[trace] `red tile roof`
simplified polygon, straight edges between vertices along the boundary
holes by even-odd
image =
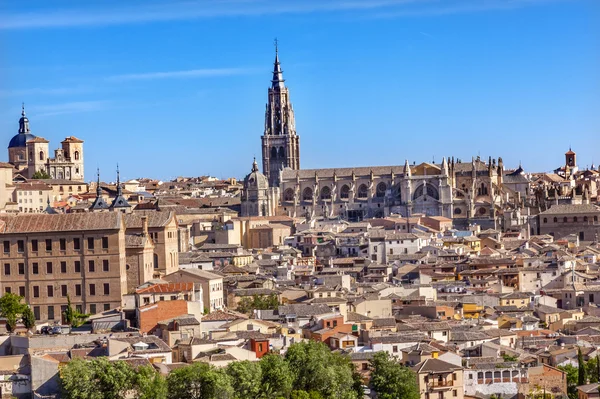
[[[135,291],[139,294],[156,293],[168,293],[188,291],[192,291],[194,288],[194,283],[190,282],[178,282],[176,283],[157,284],[141,289]]]

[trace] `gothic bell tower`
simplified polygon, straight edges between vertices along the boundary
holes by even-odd
[[[262,148],[263,170],[268,179],[270,188],[279,186],[279,172],[286,167],[296,170],[300,168],[299,143],[299,137],[296,133],[293,107],[289,98],[289,89],[285,87],[281,67],[278,56],[277,40],[275,41],[276,55],[274,65],[272,83],[268,91],[268,101],[266,105],[264,134],[262,138]]]

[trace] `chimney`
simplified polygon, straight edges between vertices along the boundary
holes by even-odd
[[[142,223],[142,233],[144,236],[148,236],[148,221],[147,216],[143,216],[141,217]]]

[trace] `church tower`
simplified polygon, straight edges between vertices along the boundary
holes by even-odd
[[[276,55],[274,65],[272,83],[268,91],[268,101],[266,105],[264,134],[262,138],[262,148],[263,170],[268,179],[270,188],[279,186],[279,172],[286,167],[296,170],[300,168],[299,145],[299,137],[296,133],[293,108],[289,98],[289,89],[285,86],[278,55],[277,40],[276,42]]]

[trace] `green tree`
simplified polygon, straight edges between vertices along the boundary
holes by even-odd
[[[96,378],[94,368],[90,366],[90,363],[81,359],[74,359],[60,369],[60,382],[63,399],[104,399],[104,393],[99,388]]]
[[[226,369],[227,374],[231,377],[232,385],[234,392],[234,397],[237,399],[253,399],[258,397],[261,391],[262,371],[260,364],[256,362],[244,361],[230,363]]]
[[[291,392],[290,399],[311,399],[309,393],[305,391],[301,390],[295,390]]]
[[[288,363],[291,373],[294,378],[293,389],[307,391],[316,391],[321,394],[324,399],[354,399],[359,397],[358,392],[354,390],[354,384],[353,375],[354,367],[348,358],[337,353],[332,352],[322,343],[310,341],[292,344],[286,353],[285,358]]]
[[[273,294],[268,295],[254,295],[250,298],[251,297],[243,297],[240,301],[237,306],[237,311],[244,313],[250,314],[254,310],[272,310],[277,309],[279,305],[279,301],[277,295]]]
[[[567,379],[567,392],[570,399],[577,399],[578,396],[576,388],[578,384],[578,368],[577,368],[570,364],[563,366],[558,366],[558,368],[566,373]]]
[[[581,349],[579,346],[578,351],[577,357],[578,363],[578,385],[585,385],[586,383],[586,366]]]
[[[9,331],[13,331],[16,326],[17,322],[22,316],[23,312],[27,312],[28,306],[22,303],[23,297],[12,293],[5,293],[0,299],[0,316],[6,318],[7,327]]]
[[[25,326],[27,329],[31,329],[35,327],[36,323],[35,316],[32,310],[29,306],[25,305],[22,314],[22,321]]]
[[[167,399],[167,388],[166,379],[151,366],[144,366],[138,368],[136,371],[133,382],[134,388],[137,393],[136,398],[139,399]]]
[[[69,295],[67,295],[67,307],[63,314],[65,321],[65,323],[73,327],[78,327],[84,324],[86,320],[91,314],[85,314],[80,312],[74,308],[72,306]]]
[[[262,371],[262,381],[263,391],[266,387],[271,393],[269,399],[278,395],[285,397],[288,397],[292,390],[293,380],[288,364],[282,356],[273,353],[269,353],[261,358],[259,363]]]
[[[230,377],[222,370],[217,369],[205,363],[194,363],[194,364],[174,370],[167,376],[168,399],[229,399],[234,397]]]
[[[35,172],[32,176],[32,179],[50,179],[51,177],[45,170],[41,169],[40,170]]]
[[[115,399],[130,396],[140,399],[166,399],[166,380],[150,366],[134,369],[123,361],[110,361],[106,358],[99,358],[91,361],[76,359],[61,368],[60,375],[61,388],[64,399]]]
[[[376,352],[371,362],[371,384],[378,395],[378,399],[393,399],[397,398],[410,399],[420,399],[420,394],[415,373],[410,369],[403,366],[395,360],[391,358],[387,352]]]

